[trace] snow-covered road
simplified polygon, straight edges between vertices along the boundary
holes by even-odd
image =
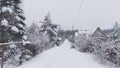
[[[25,63],[21,66],[17,68],[107,68],[105,67],[104,67],[96,62],[93,58],[92,55],[84,53],[79,52],[73,49],[70,49],[70,43],[66,40],[63,45],[62,45],[59,47],[55,47],[46,51],[39,55],[34,58],[28,62]]]

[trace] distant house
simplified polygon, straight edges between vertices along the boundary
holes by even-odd
[[[106,34],[102,31],[100,27],[98,27],[92,35],[92,37],[96,39],[96,40],[101,42],[102,41],[106,41],[108,38]]]

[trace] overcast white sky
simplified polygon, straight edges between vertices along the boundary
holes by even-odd
[[[84,0],[83,7],[82,5],[81,11],[78,16],[75,22],[75,17],[77,13],[81,3],[81,0],[24,0],[24,8],[25,14],[27,18],[26,22],[28,23],[26,24],[30,24],[34,21],[37,22],[43,19],[46,14],[50,11],[51,13],[51,15],[53,22],[54,23],[62,25],[62,27],[67,29],[71,29],[71,27],[74,23],[75,28],[84,29],[88,29],[90,30],[95,28],[99,26],[103,29],[107,28],[111,28],[115,22],[116,21],[120,22],[120,0]]]

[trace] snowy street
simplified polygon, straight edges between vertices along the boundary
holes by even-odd
[[[99,64],[95,61],[94,60],[92,56],[92,55],[84,53],[79,52],[73,49],[70,49],[70,44],[67,40],[59,47],[55,47],[46,51],[39,55],[34,58],[28,62],[25,63],[21,66],[17,68],[106,68]]]

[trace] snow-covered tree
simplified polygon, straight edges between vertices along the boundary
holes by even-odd
[[[33,52],[36,54],[40,53],[44,50],[48,49],[49,43],[49,37],[46,32],[40,32],[40,28],[37,24],[36,26],[36,23],[34,23],[27,29],[27,33],[28,39],[34,47],[35,51]],[[29,47],[30,47],[30,46],[29,45]]]
[[[55,45],[59,45],[60,41],[59,40],[57,32],[58,34],[58,30],[60,26],[56,25],[57,24],[53,24],[50,18],[50,13],[48,13],[47,16],[46,15],[44,21],[39,22],[41,23],[41,26],[35,25],[38,23],[34,23],[29,27],[27,32],[28,40],[31,41],[32,44],[34,44],[35,48],[37,52],[36,51],[37,54],[47,49],[51,48]]]
[[[104,31],[107,35],[109,38],[109,39],[114,40],[116,40],[120,38],[120,26],[117,21],[113,26],[113,28],[104,30]]]
[[[95,43],[94,45],[92,40],[94,40],[90,37],[88,37],[84,34],[78,34],[80,35],[74,37],[76,38],[73,40],[75,40],[74,45],[74,47],[78,50],[82,52],[90,52],[90,53],[94,51],[94,47]]]
[[[26,26],[24,22],[25,18],[23,15],[23,11],[20,7],[21,0],[1,0],[0,13],[0,27],[1,25],[0,29],[1,35],[0,42],[6,42],[15,41],[19,41],[23,39],[23,35],[25,35],[25,26]]]
[[[118,30],[120,27],[117,21],[113,26],[114,31]]]
[[[24,11],[20,8],[21,2],[21,0],[0,0],[0,42],[2,43],[11,42],[20,41],[27,40],[26,35],[26,24],[24,22],[25,18],[23,12]],[[7,59],[6,61],[10,60],[11,59],[12,59],[11,62],[12,64],[13,62],[17,64],[19,64],[20,61],[21,59],[19,58],[23,56],[23,54],[25,51],[26,50],[22,44],[15,44],[15,46],[11,48],[12,45],[8,46],[5,51],[6,52],[5,57]],[[15,59],[13,59],[11,58],[15,58],[17,56],[19,55],[20,56]],[[13,61],[17,60],[16,59],[18,60],[16,61],[19,61],[18,63]]]
[[[44,33],[42,34],[46,33],[47,33],[47,34],[49,38],[49,43],[52,45],[54,46],[49,46],[51,47],[55,46],[54,45],[55,44],[59,45],[57,43],[58,37],[57,33],[58,27],[58,25],[52,23],[52,21],[50,17],[50,13],[48,13],[45,17],[44,21],[41,22],[42,24],[40,28],[40,32]]]
[[[94,53],[97,57],[98,60],[103,64],[109,64],[116,65],[116,66],[120,65],[119,61],[120,63],[119,49],[119,47],[118,49],[112,41],[107,41],[105,42],[104,42],[100,44],[95,45],[94,48]]]
[[[118,23],[116,22],[114,26],[113,27],[114,32],[113,32],[112,36],[114,40],[120,38],[120,27]]]
[[[33,23],[32,24],[28,29],[27,31],[31,34],[34,34],[39,32],[39,26],[37,24]]]

